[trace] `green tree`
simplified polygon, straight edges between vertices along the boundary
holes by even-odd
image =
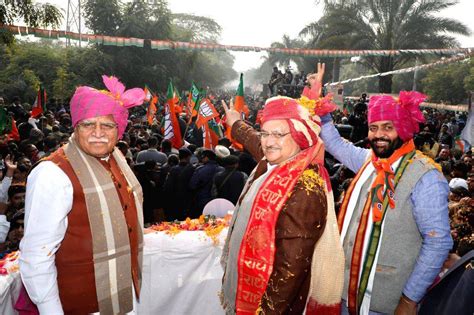
[[[424,88],[424,92],[429,96],[431,101],[438,102],[442,102],[450,104],[459,104],[463,102],[467,99],[467,91],[465,87],[465,78],[469,78],[470,71],[473,72],[473,68],[471,64],[466,62],[461,62],[436,68],[428,72],[426,78],[422,80]]]
[[[56,29],[60,24],[63,16],[60,10],[53,5],[47,3],[45,4],[38,4],[31,0],[5,0],[0,2],[0,25],[5,24],[13,24],[20,20],[24,21],[28,26],[35,27],[46,27],[50,26]],[[11,44],[13,43],[14,39],[13,35],[9,32],[5,30],[0,30],[0,43]]]
[[[471,57],[470,60],[470,68],[469,73],[464,80],[464,86],[466,91],[469,91],[474,92],[474,58]]]
[[[222,27],[216,22],[212,19],[205,17],[198,16],[191,14],[177,13],[179,14],[172,14],[172,20],[173,26],[177,27],[186,32],[187,31],[189,39],[187,40],[198,42],[206,42],[217,43],[221,33]]]
[[[220,52],[208,53],[196,51],[158,50],[151,49],[147,40],[144,48],[132,47],[114,47],[97,45],[98,50],[111,58],[111,68],[109,74],[114,74],[121,78],[127,86],[143,86],[147,84],[153,91],[164,91],[171,77],[179,88],[188,88],[192,81],[204,81],[206,85],[214,88],[218,87],[237,74],[232,70],[233,58],[228,52]],[[113,29],[113,35],[127,37],[135,37],[156,40],[204,41],[213,42],[220,37],[221,27],[212,19],[186,14],[172,14],[164,0],[149,1],[141,0],[121,4],[117,1],[113,11],[121,15]],[[88,25],[95,25],[95,30],[105,30],[109,16],[103,12],[103,0],[88,0],[87,4],[88,8],[86,16]],[[107,30],[112,33],[112,28]]]
[[[303,62],[303,58],[301,56],[297,56],[285,54],[268,52],[268,59],[270,64],[274,65],[278,64],[283,67],[287,68],[292,60],[296,65],[300,68]],[[303,40],[297,39],[292,39],[287,35],[283,35],[281,42],[274,42],[271,44],[271,48],[302,48],[304,44]]]
[[[83,12],[86,22],[86,26],[96,34],[109,35],[114,35],[118,28],[121,23],[122,17],[120,3],[120,1],[116,0],[86,0],[83,5]]]
[[[365,1],[326,1],[325,14],[317,23],[313,23],[307,32],[312,31],[314,39],[326,48],[333,45],[339,44],[352,49],[384,50],[442,48],[454,47],[458,46],[457,40],[447,34],[454,34],[469,35],[470,31],[465,25],[454,19],[434,15],[458,3],[457,0],[450,1],[440,0],[367,0]],[[386,72],[401,68],[412,56],[395,56],[366,57],[362,60],[369,69],[378,72]],[[392,83],[392,76],[379,77],[379,92],[391,93]]]

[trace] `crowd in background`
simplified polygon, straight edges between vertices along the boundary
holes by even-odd
[[[213,150],[203,148],[203,136],[193,119],[190,123],[184,113],[179,115],[179,125],[187,145],[179,149],[173,148],[171,141],[163,139],[161,120],[162,113],[157,113],[157,121],[150,126],[145,120],[146,106],[134,110],[130,116],[127,130],[117,146],[127,159],[143,188],[145,226],[162,221],[183,220],[187,217],[195,218],[201,215],[206,204],[217,197],[227,199],[235,205],[248,177],[257,163],[248,152],[235,150],[229,140],[223,137]],[[15,140],[4,134],[0,136],[0,214],[5,214],[10,226],[6,239],[0,246],[0,254],[17,249],[23,233],[25,186],[27,175],[35,163],[67,142],[73,130],[67,105],[47,104],[48,110],[38,119],[31,119],[28,104],[22,104],[20,97],[7,101],[0,96],[0,103],[15,120],[18,128],[19,139]],[[452,251],[460,256],[474,248],[474,198],[474,164],[471,150],[464,151],[457,139],[466,123],[468,113],[443,111],[426,108],[423,112],[427,122],[420,128],[421,132],[414,139],[417,148],[430,157],[439,165],[450,186],[449,209],[454,247]],[[368,147],[367,103],[369,98],[364,94],[359,100],[347,106],[348,110],[333,112],[333,118],[341,136],[361,147]],[[330,174],[337,210],[354,175],[326,152],[326,166]],[[259,110],[264,106],[265,98],[260,96],[246,96],[246,102],[249,108],[248,122],[259,129]],[[272,77],[278,78],[281,88],[304,85],[304,74],[281,73],[277,68]],[[234,93],[215,91],[212,98],[218,113],[223,114],[220,100],[229,100]],[[294,92],[289,89],[274,92],[288,95]]]

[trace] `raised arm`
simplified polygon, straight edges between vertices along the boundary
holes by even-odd
[[[231,130],[232,138],[242,144],[246,150],[250,152],[254,159],[258,161],[263,158],[264,155],[261,146],[260,137],[259,139],[258,133],[255,129],[243,121],[241,119],[241,114],[235,110],[233,104],[232,99],[229,106],[222,100],[222,105],[225,111],[226,117],[226,123]]]
[[[322,129],[320,135],[325,145],[326,152],[328,152],[352,171],[357,172],[362,166],[368,157],[370,150],[357,147],[350,142],[341,137],[334,125],[330,114],[321,115]],[[308,74],[307,79],[309,86],[304,88],[303,95],[311,99],[315,100],[319,98],[321,94],[322,84],[325,68],[325,64],[317,63],[316,73]]]

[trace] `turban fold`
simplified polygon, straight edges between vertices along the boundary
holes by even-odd
[[[370,97],[370,100],[368,106],[368,122],[369,124],[374,122],[388,120],[392,121],[399,136],[404,142],[410,140],[419,130],[419,123],[423,123],[425,120],[423,115],[418,106],[427,98],[424,94],[414,91],[401,91],[398,100],[388,95],[379,95]]]
[[[279,96],[267,99],[263,110],[261,120],[263,125],[266,121],[275,120],[286,120],[290,128],[290,132],[292,137],[302,150],[314,145],[317,143],[321,127],[320,116],[321,116],[334,110],[335,106],[330,100],[330,98],[323,98],[315,100],[304,96],[299,99],[294,99],[289,97]]]
[[[98,116],[113,115],[114,119],[118,126],[118,136],[121,138],[128,122],[128,109],[143,103],[145,96],[144,90],[140,88],[135,88],[125,91],[125,86],[115,77],[110,77],[103,75],[102,78],[107,90],[98,90],[94,88],[86,86],[82,86],[77,88],[70,102],[72,123],[74,127],[82,120]]]

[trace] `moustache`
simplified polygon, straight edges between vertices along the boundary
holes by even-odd
[[[89,140],[88,138],[88,143],[109,143],[109,140],[105,138],[90,138]]]
[[[280,150],[280,147],[268,146],[267,146],[263,149],[268,150]]]

